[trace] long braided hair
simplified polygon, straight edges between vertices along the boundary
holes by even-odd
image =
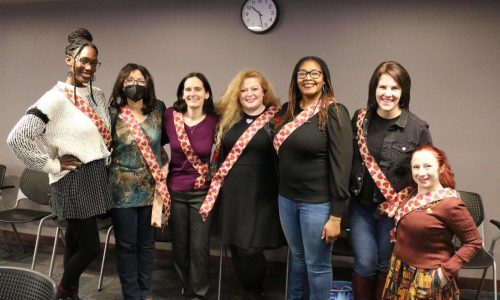
[[[300,59],[295,66],[291,78],[288,96],[288,107],[285,113],[281,124],[285,124],[291,121],[295,117],[294,113],[297,106],[302,98],[302,94],[297,83],[297,73],[302,64],[307,61],[314,61],[321,67],[321,71],[323,75],[324,84],[320,100],[320,109],[318,113],[319,118],[318,125],[320,131],[325,132],[328,115],[328,109],[327,100],[332,100],[338,120],[340,123],[338,107],[334,95],[330,73],[327,65],[321,58],[314,56],[307,56]]]
[[[72,32],[68,36],[68,44],[65,49],[65,55],[71,57],[74,62],[72,68],[68,75],[73,75],[74,84],[74,94],[76,97],[76,65],[75,61],[78,56],[81,52],[86,46],[92,47],[98,55],[98,50],[96,46],[92,43],[93,37],[91,33],[87,29],[83,28],[79,28]],[[96,104],[93,94],[92,81],[94,80],[94,76],[92,76],[89,82],[90,90],[90,94],[92,101]]]

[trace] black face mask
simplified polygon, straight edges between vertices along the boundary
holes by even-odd
[[[144,99],[147,95],[147,90],[145,86],[135,85],[125,86],[124,92],[125,96],[135,102],[139,101],[140,99]]]

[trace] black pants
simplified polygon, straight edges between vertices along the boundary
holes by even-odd
[[[210,252],[209,246],[210,216],[205,223],[202,219],[198,211],[206,195],[207,191],[188,191],[184,192],[171,192],[172,201],[170,225],[171,230],[174,264],[183,284],[185,295],[196,299],[205,297],[208,291],[210,278]]]
[[[251,292],[259,294],[263,292],[263,283],[267,268],[267,261],[262,248],[252,248],[244,249],[233,245],[229,245],[229,250],[230,248],[234,268],[244,288]]]
[[[64,272],[60,284],[65,290],[72,288],[78,288],[79,284],[79,279],[81,275],[88,266],[99,254],[100,248],[99,236],[97,227],[96,216],[84,219],[67,219],[68,226],[66,231],[65,240],[64,265]]]

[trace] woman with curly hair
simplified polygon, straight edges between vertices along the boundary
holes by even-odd
[[[267,268],[267,261],[263,253],[265,249],[276,248],[284,245],[284,238],[279,224],[277,200],[277,159],[272,143],[274,128],[272,122],[274,116],[278,109],[279,102],[269,82],[257,70],[243,70],[232,79],[216,108],[221,117],[216,137],[216,145],[221,166],[214,177],[209,194],[224,181],[217,202],[218,209],[217,226],[223,245],[229,245],[235,269],[245,290],[252,295],[259,295],[263,293],[263,285]]]

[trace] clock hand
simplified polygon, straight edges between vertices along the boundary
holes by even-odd
[[[251,6],[252,9],[258,13],[260,17],[262,17],[262,13],[255,8],[256,7]]]

